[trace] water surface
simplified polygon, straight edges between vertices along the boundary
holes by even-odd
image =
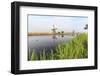
[[[73,38],[73,36],[67,36],[67,35],[57,35],[57,36],[56,35],[49,35],[49,36],[28,36],[28,52],[30,54],[32,51],[35,51],[37,54],[41,53],[45,49],[46,53],[49,53],[52,48],[54,50],[55,47],[56,47],[58,44],[61,44],[61,43],[70,41]],[[33,50],[34,49],[34,50]]]

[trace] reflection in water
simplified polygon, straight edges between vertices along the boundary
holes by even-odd
[[[64,37],[64,35],[61,35],[61,37]]]
[[[57,39],[57,36],[55,35],[52,36],[53,39]]]
[[[52,37],[53,39],[57,39],[57,35],[53,35]],[[64,35],[58,35],[58,37],[64,37]]]

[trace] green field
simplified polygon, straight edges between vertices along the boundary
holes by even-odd
[[[65,42],[56,46],[55,48],[55,52],[53,52],[52,48],[51,51],[47,56],[45,52],[46,48],[45,47],[43,51],[44,52],[40,53],[39,57],[34,51],[35,51],[33,48],[33,52],[30,54],[29,55],[29,59],[30,61],[35,60],[51,60],[66,59],[79,59],[88,58],[88,37],[87,33],[82,33],[74,37],[71,41],[67,42]]]

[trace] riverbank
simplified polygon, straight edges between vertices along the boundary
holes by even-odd
[[[60,33],[54,33],[56,34],[52,33],[44,32],[40,33],[36,32],[30,32],[29,31],[28,36],[38,36],[51,35],[73,35],[73,33],[72,32]]]

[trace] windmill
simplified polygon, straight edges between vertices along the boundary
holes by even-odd
[[[53,29],[51,29],[54,35],[56,34],[57,27],[56,29],[54,25],[53,24]]]

